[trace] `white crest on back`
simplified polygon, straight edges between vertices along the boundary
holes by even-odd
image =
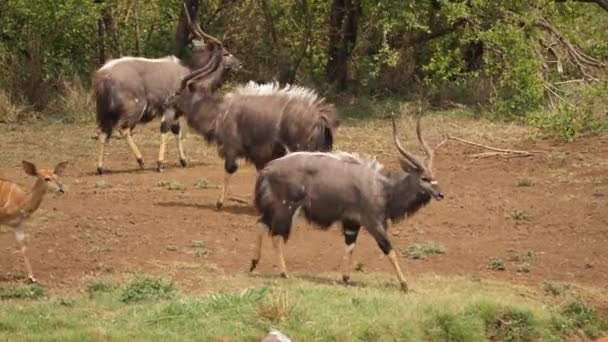
[[[286,96],[293,99],[298,99],[307,102],[311,105],[322,99],[314,90],[305,87],[288,84],[281,88],[277,82],[261,84],[251,81],[246,84],[238,87],[232,92],[226,95],[229,97],[239,95],[264,96],[280,95],[278,96]]]
[[[170,62],[176,64],[181,64],[180,60],[176,56],[171,55],[166,57],[153,59],[141,57],[137,57],[127,56],[107,61],[98,71],[104,70],[108,70],[120,63],[137,61],[141,62],[158,63],[165,63]]]
[[[385,167],[375,159],[375,157],[367,155],[363,157],[356,153],[352,153],[340,151],[326,152],[319,152],[297,151],[299,152],[294,152],[277,159],[277,160],[291,157],[301,155],[306,155],[332,158],[344,162],[362,165],[378,173]]]

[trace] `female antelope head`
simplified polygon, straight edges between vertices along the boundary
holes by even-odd
[[[40,180],[44,181],[48,189],[58,193],[63,193],[65,192],[63,184],[60,181],[59,177],[67,166],[68,162],[64,161],[57,164],[53,170],[47,169],[38,169],[34,164],[27,161],[22,161],[23,167],[26,173],[29,175],[37,177]]]

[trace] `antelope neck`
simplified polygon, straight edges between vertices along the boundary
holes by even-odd
[[[39,207],[47,190],[47,186],[45,180],[38,177],[35,183],[31,190],[28,194],[25,200],[25,206],[23,210],[29,213],[36,211]]]

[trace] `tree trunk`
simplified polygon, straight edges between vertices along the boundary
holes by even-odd
[[[190,33],[190,29],[187,24],[187,18],[185,13],[183,7],[180,13],[180,16],[176,30],[174,40],[173,49],[172,53],[177,57],[181,57],[184,48],[188,45],[189,41],[188,37]],[[191,19],[194,21],[198,21],[199,0],[184,0],[187,9]]]
[[[105,46],[105,33],[103,21],[102,19],[98,19],[97,26],[98,26],[97,49],[97,62],[98,66],[102,66],[105,62],[106,61]]]
[[[348,61],[356,43],[358,28],[358,22],[362,11],[360,0],[333,0],[330,13],[330,19],[328,54],[328,58],[326,66],[326,79],[330,84],[334,84],[338,90],[346,89],[348,77]]]
[[[108,58],[117,58],[121,56],[121,51],[118,36],[117,30],[114,19],[112,9],[112,5],[108,3],[102,11],[102,18],[106,37],[108,41],[108,49],[109,53]]]

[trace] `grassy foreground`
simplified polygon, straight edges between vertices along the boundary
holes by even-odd
[[[111,282],[98,280],[90,282],[80,295],[66,297],[47,295],[39,287],[0,288],[0,340],[60,340],[87,341],[110,340],[244,340],[259,341],[272,327],[290,336],[294,341],[327,340],[352,341],[398,340],[403,341],[435,340],[440,341],[483,341],[488,340],[521,341],[560,341],[567,337],[591,338],[603,335],[608,330],[608,326],[597,311],[580,298],[591,296],[591,291],[567,286],[559,288],[554,284],[538,290],[476,279],[429,277],[417,279],[411,283],[413,290],[408,294],[401,293],[389,278],[372,275],[361,275],[361,285],[347,287],[328,283],[329,277],[316,279],[297,278],[288,280],[264,279],[258,286],[237,291],[204,295],[185,295],[179,293],[171,282],[155,278],[138,276],[121,286]]]

